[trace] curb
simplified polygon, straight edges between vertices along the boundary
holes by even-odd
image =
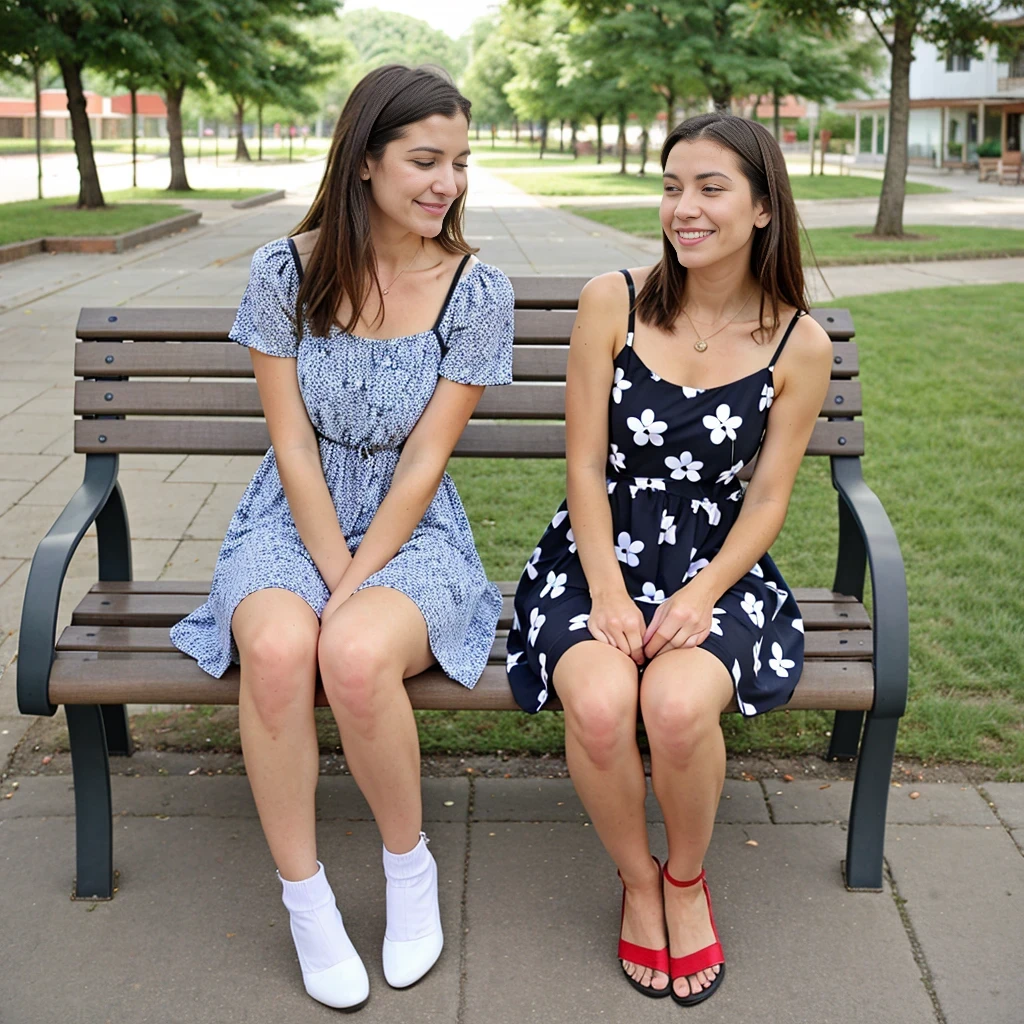
[[[285,197],[285,189],[266,192],[243,200],[236,201],[231,203],[232,208],[239,209],[246,209],[279,200]]]
[[[0,246],[0,265],[41,252],[80,253],[120,253],[130,248],[192,227],[198,224],[202,216],[201,212],[191,212],[118,235],[102,236],[58,236],[42,238]]]

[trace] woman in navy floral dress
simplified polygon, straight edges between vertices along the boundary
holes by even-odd
[[[796,474],[829,383],[831,352],[828,336],[806,313],[795,210],[782,156],[772,136],[756,122],[712,113],[690,119],[671,132],[662,151],[664,256],[656,267],[603,275],[584,288],[571,341],[567,382],[567,496],[529,559],[517,589],[507,663],[509,681],[519,706],[537,712],[556,690],[565,710],[567,758],[576,787],[624,883],[623,918],[618,954],[630,983],[644,994],[690,1005],[708,998],[724,980],[724,962],[702,867],[724,778],[725,756],[719,716],[732,700],[746,717],[787,702],[803,668],[803,622],[791,591],[766,551],[781,528]],[[645,779],[634,732],[638,703],[650,743],[653,788],[664,813],[670,855],[663,869],[650,855],[644,815]],[[746,489],[739,476],[757,456],[756,468]]]
[[[368,973],[347,934],[316,849],[315,819],[318,749],[313,710],[317,673],[338,723],[347,762],[382,831],[387,918],[382,954],[385,979],[397,989],[412,985],[432,967],[443,949],[436,865],[422,832],[418,734],[403,680],[437,663],[458,683],[472,688],[487,662],[501,605],[500,593],[485,577],[459,496],[444,467],[485,386],[511,382],[514,294],[504,273],[474,259],[462,233],[470,105],[447,79],[428,70],[389,66],[372,71],[353,91],[335,130],[324,179],[309,212],[292,237],[271,242],[256,252],[231,337],[250,349],[272,446],[241,499],[219,555],[208,602],[173,628],[172,641],[212,675],[221,676],[233,659],[241,664],[239,720],[247,773],[278,874],[306,990],[328,1006],[353,1009],[368,998]]]

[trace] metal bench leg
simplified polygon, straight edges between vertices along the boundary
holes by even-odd
[[[97,705],[65,705],[70,740],[73,770],[76,824],[76,876],[73,898],[111,899],[113,895],[112,834],[112,805],[103,709]]]
[[[864,712],[856,711],[837,711],[835,714],[830,743],[827,755],[828,761],[851,761],[857,758],[863,723]]]
[[[101,709],[105,733],[107,754],[114,756],[131,756],[135,750],[129,728],[126,705],[102,705]]]
[[[877,718],[869,713],[864,730],[851,805],[845,868],[845,881],[848,889],[878,891],[882,889],[884,842],[886,813],[899,718]]]

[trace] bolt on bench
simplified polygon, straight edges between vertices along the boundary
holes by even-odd
[[[84,308],[76,330],[75,451],[86,455],[85,479],[34,554],[23,607],[17,675],[19,709],[25,714],[49,716],[65,705],[72,753],[76,815],[77,867],[76,897],[111,898],[113,890],[111,799],[108,756],[132,754],[126,703],[238,704],[239,676],[237,665],[216,681],[170,645],[168,628],[205,601],[208,588],[194,582],[134,581],[127,511],[117,480],[120,453],[263,454],[270,443],[247,350],[227,339],[235,310],[211,308]],[[844,870],[849,889],[880,890],[887,799],[898,723],[907,703],[908,619],[905,576],[897,540],[881,503],[863,481],[860,460],[864,447],[861,394],[852,321],[844,309],[816,309],[812,313],[833,338],[833,379],[806,455],[830,457],[833,483],[839,494],[839,548],[833,585],[795,591],[806,627],[806,669],[787,708],[835,710],[829,757],[858,760]],[[486,390],[454,453],[458,457],[564,458],[564,384],[573,313],[585,277],[514,278],[516,298],[514,385]],[[475,689],[467,690],[433,669],[406,683],[414,707],[422,709],[516,709],[504,674],[504,636],[510,626],[515,582],[502,582],[504,606],[489,664]],[[59,597],[69,562],[85,533],[96,522],[100,578],[73,612],[71,625],[56,639]],[[862,603],[866,566],[872,575],[873,619]]]

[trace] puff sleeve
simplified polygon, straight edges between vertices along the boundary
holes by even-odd
[[[453,297],[448,318],[450,325],[443,333],[448,349],[439,366],[440,375],[456,383],[479,385],[502,385],[512,383],[512,363],[514,328],[514,295],[511,283],[502,271],[487,264],[480,263],[473,267]]]
[[[299,281],[298,276],[287,240],[279,240],[267,244],[256,250],[252,259],[248,284],[239,305],[234,323],[228,335],[231,340],[269,355],[294,359],[298,353],[298,345],[292,320]]]

